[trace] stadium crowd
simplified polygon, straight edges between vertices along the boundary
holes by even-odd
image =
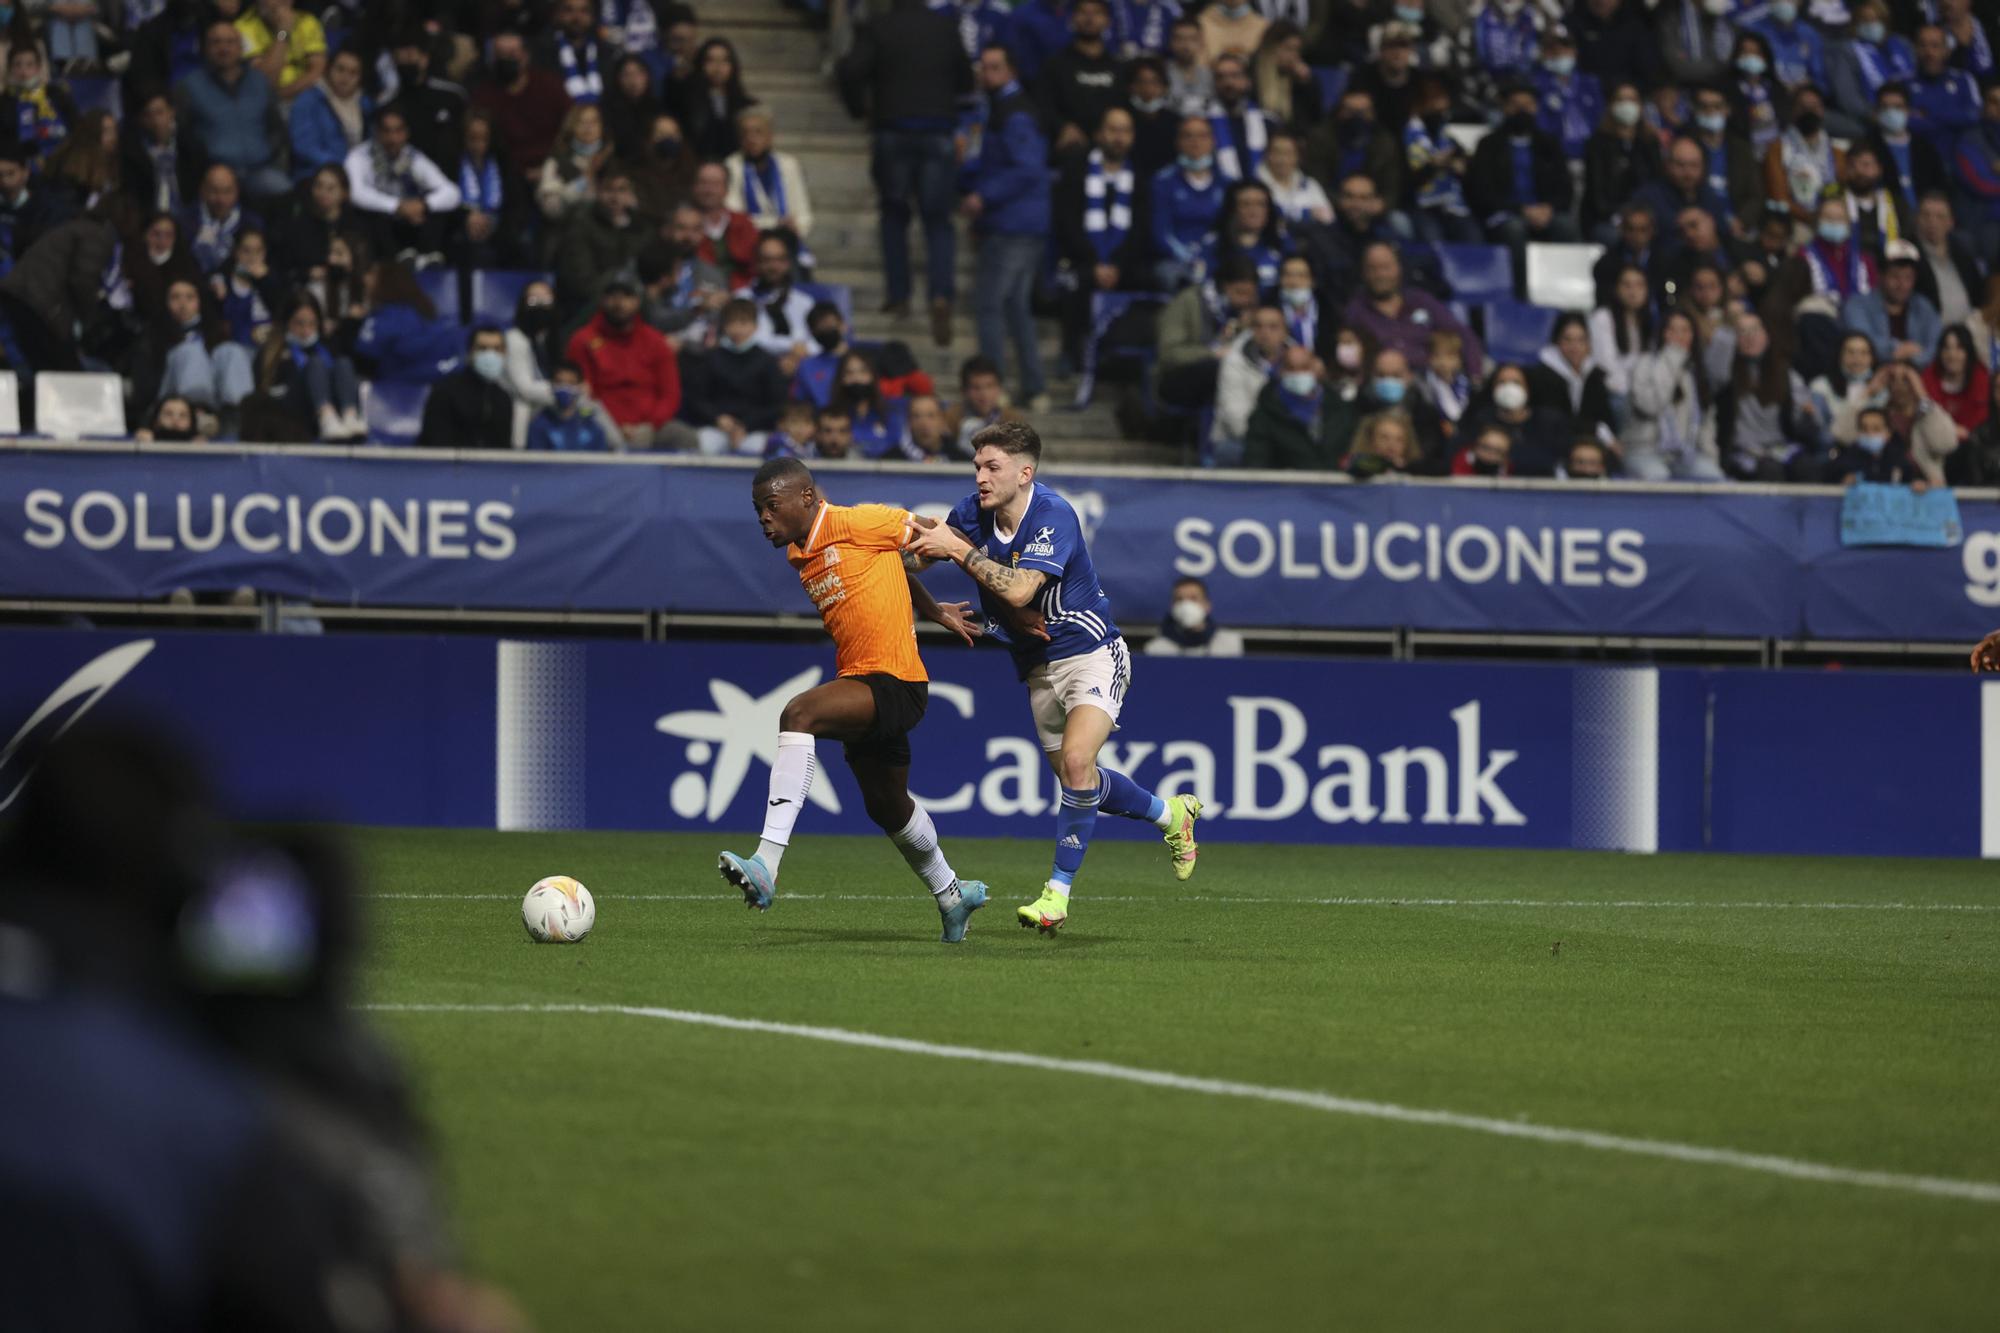
[[[1214,465],[1426,474],[1991,484],[1999,480],[2000,104],[1990,5],[1969,1],[1435,0],[854,0],[854,39],[835,69],[843,98],[869,125],[888,313],[911,312],[911,228],[921,228],[932,339],[952,341],[958,219],[969,221],[980,257],[970,296],[979,345],[952,385],[935,385],[906,343],[855,340],[846,290],[813,286],[811,185],[734,48],[676,0],[63,0],[2,10],[7,78],[0,130],[0,353],[20,377],[78,369],[119,374],[142,438],[357,441],[398,404],[419,444],[947,459],[1002,413],[1051,407],[1035,316],[1060,323],[1059,374],[1139,373],[1130,429],[1193,438]],[[1541,267],[1569,271],[1573,309],[1532,303]]]

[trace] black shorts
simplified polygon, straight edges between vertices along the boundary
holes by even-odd
[[[908,735],[921,721],[927,709],[928,683],[905,681],[887,673],[876,672],[851,677],[867,685],[873,695],[876,712],[874,724],[864,736],[845,743],[844,749],[850,765],[860,761],[907,768],[912,756]]]

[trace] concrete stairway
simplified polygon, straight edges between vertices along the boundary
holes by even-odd
[[[865,341],[903,339],[946,397],[956,397],[959,364],[977,350],[971,300],[977,257],[969,232],[961,224],[957,266],[959,279],[952,346],[940,349],[933,344],[923,297],[922,233],[912,227],[913,268],[918,285],[911,316],[899,321],[880,311],[887,295],[881,271],[878,213],[870,174],[867,126],[849,117],[822,68],[822,39],[777,0],[711,0],[699,8],[702,35],[725,36],[739,48],[748,89],[774,116],[778,147],[798,156],[811,192],[815,219],[810,241],[820,282],[844,284],[852,290],[856,336]],[[1112,415],[1110,390],[1084,411],[1069,410],[1074,381],[1052,381],[1051,395],[1058,407],[1035,421],[1059,463],[1179,463],[1178,448],[1121,438]],[[1060,339],[1053,321],[1040,321],[1042,364],[1053,374]]]

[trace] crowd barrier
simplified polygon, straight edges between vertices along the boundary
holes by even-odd
[[[1838,493],[1761,489],[1333,484],[1317,479],[1051,469],[1048,483],[1076,506],[1116,612],[1129,626],[1155,623],[1179,574],[1207,579],[1222,622],[1247,627],[1931,641],[1973,640],[2000,622],[2000,505],[1968,500],[1959,544],[1935,549],[1843,546]],[[0,463],[0,597],[143,601],[182,587],[223,592],[246,584],[272,594],[344,605],[763,615],[810,610],[789,567],[762,542],[749,505],[747,467],[640,458],[596,461],[378,451],[91,450],[11,446]],[[824,469],[823,489],[838,502],[881,501],[941,514],[971,490],[967,468]],[[956,570],[929,575],[939,592],[967,590]]]
[[[1208,806],[1208,840],[1934,856],[2000,855],[2000,683],[1934,674],[1461,665],[1262,658],[1216,660],[1137,658],[1122,729],[1102,758],[1163,794],[1196,793]],[[755,838],[784,702],[828,675],[832,655],[823,645],[513,641],[462,637],[299,637],[218,632],[135,635],[63,630],[0,630],[0,807],[20,783],[24,756],[87,707],[135,709],[167,720],[205,750],[238,807],[253,815],[510,829],[672,829],[713,831],[718,848]],[[912,787],[948,836],[1048,836],[1058,791],[1033,738],[1024,692],[999,650],[950,648],[927,653],[934,676],[928,715],[915,733]],[[830,744],[801,827],[808,832],[869,832],[856,787]],[[1104,818],[1103,835],[1157,837],[1150,827]]]

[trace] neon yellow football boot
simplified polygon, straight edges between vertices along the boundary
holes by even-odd
[[[1051,886],[1046,886],[1037,901],[1017,908],[1017,917],[1022,928],[1035,928],[1045,935],[1053,936],[1067,922],[1069,898]]]
[[[1194,834],[1194,826],[1202,811],[1202,804],[1197,798],[1190,796],[1168,797],[1168,807],[1173,823],[1163,837],[1172,857],[1174,872],[1178,880],[1187,881],[1194,872],[1199,850]]]

